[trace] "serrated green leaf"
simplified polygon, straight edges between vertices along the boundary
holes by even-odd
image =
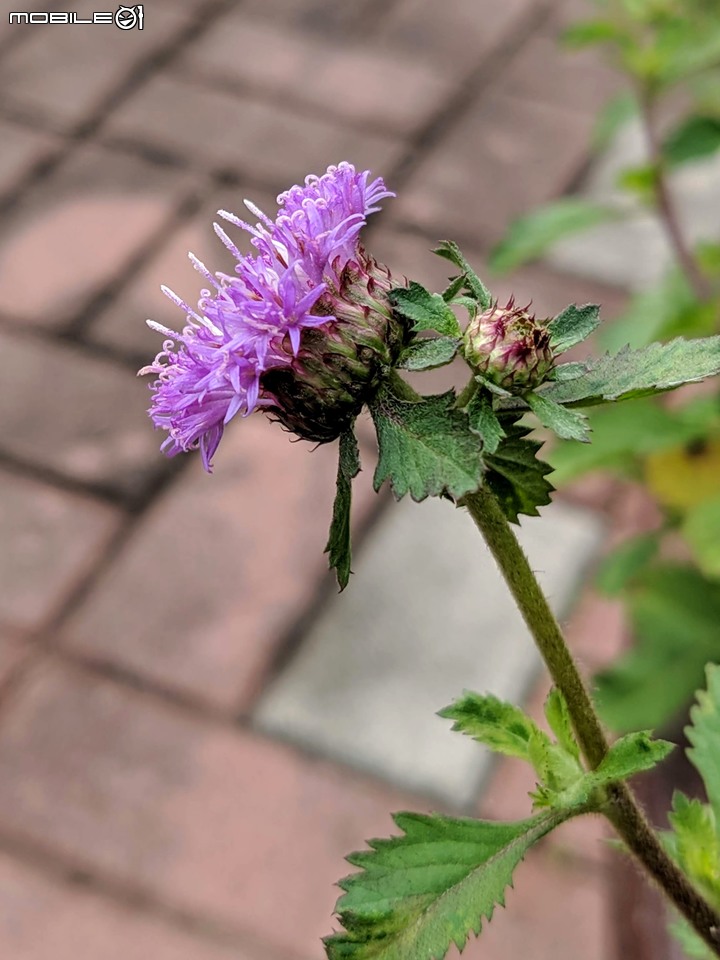
[[[470,294],[478,303],[483,310],[488,309],[492,303],[492,298],[488,289],[473,269],[454,241],[444,240],[432,252],[451,262],[461,270],[464,277],[464,286]]]
[[[492,270],[501,273],[507,272],[543,255],[558,241],[563,238],[618,217],[616,211],[593,202],[574,198],[565,198],[539,208],[512,223],[505,237],[492,251],[489,262]]]
[[[450,337],[437,337],[429,339],[417,339],[403,350],[397,365],[399,368],[414,371],[420,371],[433,368],[447,364],[455,357],[460,343],[458,339]]]
[[[325,550],[329,555],[329,564],[331,569],[335,569],[341,591],[347,586],[351,570],[351,531],[350,527],[351,489],[352,480],[361,470],[357,441],[352,428],[341,434],[339,445],[339,457],[335,499],[329,537]]]
[[[530,761],[529,744],[534,734],[548,738],[521,709],[490,694],[484,695],[466,691],[463,696],[437,713],[440,717],[453,720],[452,730],[460,732],[487,746],[495,752]]]
[[[466,407],[463,408],[468,417],[470,429],[482,439],[484,453],[492,454],[496,452],[501,442],[507,435],[493,407],[491,397],[484,389],[480,389],[475,392]]]
[[[449,303],[455,299],[466,286],[467,281],[466,274],[462,273],[453,279],[443,291],[442,294],[443,300],[447,303]]]
[[[705,665],[709,662],[720,660],[720,585],[707,580],[693,567],[673,564],[651,566],[637,577],[626,601],[635,641],[634,647],[595,679],[596,699],[603,719],[612,728],[620,731],[641,727],[661,727],[686,707],[696,690],[702,685]]]
[[[683,533],[694,554],[700,568],[707,576],[720,578],[720,499],[714,499],[701,502],[692,507],[685,517],[682,528]]]
[[[697,703],[690,711],[691,725],[685,731],[692,746],[688,751],[688,756],[702,777],[710,805],[713,811],[716,823],[720,824],[720,666],[709,662],[706,668],[707,689],[697,691]]]
[[[607,354],[599,359],[587,362],[588,370],[584,376],[560,382],[550,382],[542,387],[542,395],[563,404],[584,406],[660,392],[691,382],[697,382],[720,372],[720,336],[692,340],[676,339],[666,344],[653,344],[643,349],[634,351],[627,348],[614,355]]]
[[[650,533],[636,536],[625,541],[602,561],[596,579],[596,585],[599,591],[608,596],[616,596],[631,582],[634,577],[643,571],[657,554],[659,543],[659,533]]]
[[[716,906],[720,906],[720,838],[718,834],[718,825],[712,808],[697,799],[690,799],[677,790],[673,797],[673,812],[668,816],[673,832],[663,837],[671,854],[707,899]]]
[[[590,781],[597,785],[606,785],[610,783],[624,780],[640,772],[650,770],[667,757],[675,745],[667,741],[652,738],[652,731],[637,731],[625,735],[615,742],[597,768],[587,775]]]
[[[430,292],[417,282],[410,282],[409,286],[393,288],[389,294],[390,301],[398,312],[414,323],[413,332],[434,331],[438,334],[460,338],[461,331],[456,317],[441,295]]]
[[[526,439],[529,429],[515,422],[513,418],[500,417],[500,421],[506,434],[495,452],[485,454],[486,473],[485,480],[498,499],[505,515],[511,522],[518,523],[519,515],[538,516],[538,507],[550,503],[553,486],[545,477],[553,469],[536,456],[541,444],[533,440]]]
[[[586,304],[582,306],[571,304],[549,322],[548,326],[553,352],[557,355],[563,353],[575,345],[585,340],[597,327],[600,323],[600,306],[595,304]]]
[[[576,761],[580,762],[580,749],[575,737],[566,700],[563,695],[557,687],[553,687],[550,691],[544,705],[544,712],[548,723],[556,738],[558,743],[570,756],[574,757]]]
[[[691,116],[684,119],[681,124],[672,131],[663,145],[663,154],[668,164],[672,166],[676,166],[690,162],[710,156],[720,149],[720,117],[712,116]]]
[[[588,418],[577,411],[567,408],[540,394],[528,393],[525,398],[529,407],[542,424],[552,430],[560,439],[574,440],[586,443],[590,441],[590,430]]]
[[[538,776],[540,782],[536,791],[531,794],[536,807],[552,807],[558,809],[572,809],[585,805],[589,799],[590,789],[584,789],[582,785],[587,777],[577,757],[569,753],[558,744],[554,743],[542,731],[536,730],[530,740],[529,749],[531,762]]]
[[[609,146],[621,128],[638,113],[637,99],[632,92],[623,92],[612,98],[601,111],[596,120],[593,135],[593,145],[596,150],[602,150]]]
[[[555,811],[513,824],[405,813],[395,815],[395,823],[405,833],[397,838],[369,841],[370,850],[349,856],[348,861],[362,870],[339,882],[345,892],[335,908],[345,930],[324,940],[329,960],[442,960],[452,944],[462,950],[471,932],[479,935],[483,920],[491,919],[496,905],[504,905],[505,891],[512,879],[513,872],[531,846],[565,820],[569,814]]]
[[[401,401],[387,389],[380,392],[370,407],[378,435],[379,459],[374,478],[375,491],[379,490],[385,480],[390,480],[395,497],[399,499],[409,493],[414,500],[421,501],[427,497],[447,494],[456,499],[477,490],[481,484],[483,466],[478,439],[470,430],[466,416],[455,407],[455,395],[452,390],[443,394],[424,397],[418,402]]]

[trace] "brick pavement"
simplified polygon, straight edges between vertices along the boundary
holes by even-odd
[[[427,809],[427,801],[257,734],[249,718],[254,703],[333,587],[321,556],[335,470],[328,450],[313,455],[259,419],[238,424],[219,454],[215,478],[202,477],[198,460],[164,461],[143,415],[147,389],[132,374],[159,341],[142,324],[147,315],[177,326],[182,317],[156,294],[163,280],[191,299],[198,286],[182,255],[188,246],[220,267],[224,253],[210,231],[211,212],[248,194],[263,203],[298,177],[344,158],[374,168],[399,194],[369,234],[395,272],[440,284],[446,271],[427,251],[438,236],[458,235],[479,264],[512,215],[572,188],[587,161],[592,112],[612,88],[612,79],[593,60],[560,58],[553,39],[573,5],[556,0],[365,0],[345,5],[322,0],[185,0],[149,0],[143,34],[92,27],[0,25],[0,207],[0,353],[4,362],[0,407],[0,726],[0,955],[15,960],[211,960],[319,957],[319,937],[329,930],[343,854],[391,828],[387,812],[399,805]],[[491,960],[525,955],[531,940],[534,960],[611,960],[604,937],[604,858],[590,824],[570,857],[561,837],[533,854],[485,938],[467,953]],[[571,300],[598,297],[614,312],[624,295],[539,266],[524,270],[512,286],[550,312]],[[578,641],[592,664],[617,645],[622,630],[615,609],[588,599],[578,612]],[[521,814],[512,768],[500,765],[479,805],[487,814]],[[356,502],[358,530],[383,518],[365,472]],[[608,489],[589,487],[578,494],[600,509]],[[59,8],[54,0],[25,9]]]

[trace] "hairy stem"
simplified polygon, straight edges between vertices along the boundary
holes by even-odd
[[[650,160],[655,170],[655,190],[658,207],[658,212],[679,264],[698,301],[708,301],[712,295],[712,289],[708,280],[701,270],[684,235],[668,183],[661,142],[657,131],[655,115],[655,98],[650,91],[641,91],[639,95],[640,106]]]
[[[591,768],[596,768],[607,753],[609,744],[587,689],[562,633],[524,553],[493,493],[485,487],[462,500],[485,539],[537,644],[555,684],[565,697],[578,741]],[[720,917],[698,893],[663,849],[628,786],[619,782],[608,789],[608,806],[605,813],[629,848],[681,913],[718,957],[720,957]]]

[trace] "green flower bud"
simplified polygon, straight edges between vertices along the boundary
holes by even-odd
[[[470,366],[491,382],[515,394],[520,394],[532,389],[548,378],[554,367],[554,357],[551,347],[547,320],[538,320],[525,308],[517,308],[512,297],[504,308],[495,305],[477,316],[469,323],[464,335],[463,353]]]

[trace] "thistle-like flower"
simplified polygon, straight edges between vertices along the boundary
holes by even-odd
[[[463,349],[465,357],[470,366],[492,383],[513,393],[524,393],[547,379],[554,366],[554,360],[547,320],[537,320],[529,311],[528,307],[518,308],[512,297],[503,309],[496,304],[471,320],[465,331]]]
[[[210,285],[202,291],[197,312],[164,287],[165,293],[186,312],[188,324],[180,334],[149,320],[148,324],[168,337],[156,359],[139,373],[156,374],[150,415],[156,427],[169,431],[161,448],[170,456],[199,447],[205,468],[209,469],[226,424],[235,416],[264,408],[300,437],[321,442],[332,440],[345,430],[376,391],[384,373],[395,361],[406,335],[404,325],[394,317],[387,296],[392,285],[389,271],[368,255],[359,243],[359,232],[382,199],[393,196],[380,177],[368,183],[369,171],[358,173],[349,162],[329,167],[323,177],[307,176],[304,186],[295,186],[278,197],[280,210],[274,221],[247,200],[245,205],[259,219],[255,227],[222,210],[219,216],[250,233],[258,255],[243,255],[220,226],[214,225],[217,235],[237,259],[236,275],[213,274],[190,253],[190,260]]]

